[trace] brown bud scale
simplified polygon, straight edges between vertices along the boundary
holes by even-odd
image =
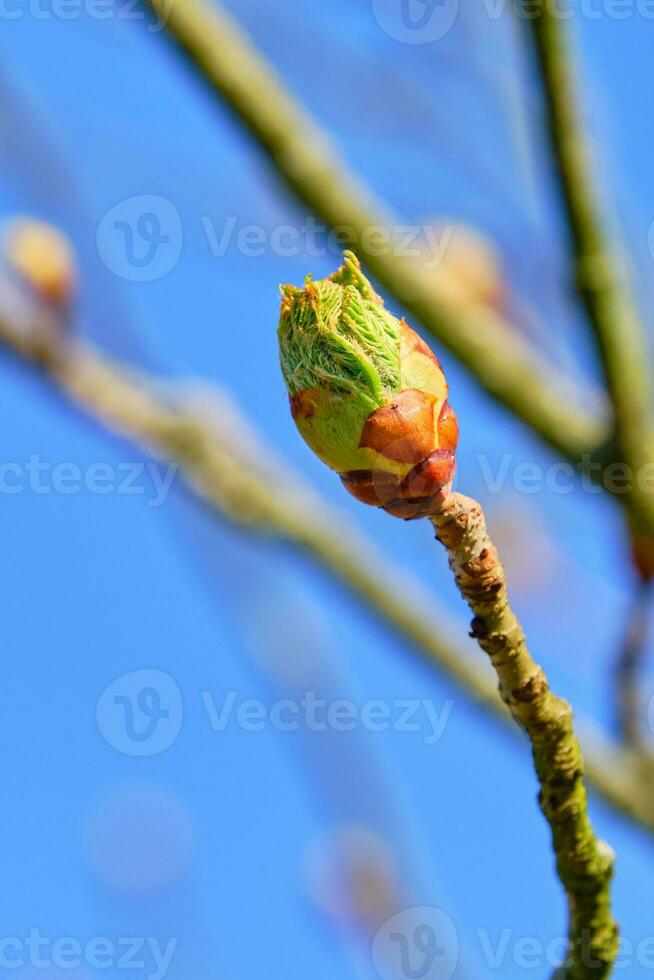
[[[424,459],[434,446],[435,432],[434,414],[435,398],[430,394],[414,389],[407,389],[398,393],[391,404],[377,409],[366,420],[359,445],[362,448],[370,448],[390,459],[401,462],[414,464]]]

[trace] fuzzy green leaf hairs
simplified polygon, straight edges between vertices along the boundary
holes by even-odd
[[[425,342],[403,321],[390,314],[364,274],[354,253],[344,252],[345,264],[328,278],[314,282],[308,276],[303,288],[283,285],[279,331],[280,360],[295,423],[307,444],[329,467],[338,472],[345,487],[360,501],[383,509],[397,517],[412,519],[436,513],[451,487],[458,436],[456,416],[448,401],[448,388],[440,363]]]

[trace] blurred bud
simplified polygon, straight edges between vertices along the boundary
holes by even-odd
[[[304,288],[283,286],[279,337],[281,366],[290,397],[292,415],[302,436],[319,458],[339,474],[346,489],[359,500],[406,519],[425,516],[437,509],[450,488],[455,466],[454,455],[458,439],[457,419],[449,404],[447,384],[439,362],[420,336],[388,312],[359,267],[359,262],[351,252],[345,252],[345,265],[330,277],[314,282],[308,276]]]
[[[70,306],[75,291],[76,275],[74,256],[69,242],[65,235],[52,226],[29,218],[13,219],[6,227],[4,233],[4,253],[9,264],[44,301],[59,307]]]
[[[432,284],[449,303],[463,307],[477,306],[481,305],[498,309],[504,306],[506,290],[500,258],[496,249],[490,241],[478,231],[467,226],[459,224],[434,223],[424,237],[419,261],[423,262],[426,272],[432,278]]]
[[[314,903],[328,918],[340,925],[375,929],[400,903],[400,878],[398,866],[389,842],[371,827],[355,824],[347,824],[334,827],[315,843],[308,855],[306,869],[307,888]]]

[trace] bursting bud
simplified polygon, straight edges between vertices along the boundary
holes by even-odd
[[[76,278],[75,264],[71,247],[66,236],[54,227],[34,219],[22,218],[11,221],[5,230],[4,251],[9,264],[41,299],[57,307],[69,307],[75,290]]]
[[[458,436],[457,418],[447,400],[448,388],[440,363],[425,342],[403,321],[389,313],[365,276],[354,253],[344,252],[345,264],[328,278],[314,282],[308,276],[303,289],[291,285],[283,286],[279,335],[281,367],[289,393],[292,414],[302,437],[323,462],[338,473],[346,489],[361,502],[383,508],[394,516],[412,520],[437,512],[451,487]]]

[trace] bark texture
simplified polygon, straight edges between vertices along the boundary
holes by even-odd
[[[574,730],[571,706],[551,691],[545,674],[529,653],[524,632],[509,603],[505,573],[488,532],[480,504],[454,492],[446,500],[440,513],[432,517],[437,539],[446,547],[457,586],[474,614],[471,633],[489,657],[499,679],[500,694],[516,722],[526,731],[530,741],[537,775],[540,784],[539,803],[551,829],[558,874],[566,892],[569,915],[569,955],[556,977],[572,980],[609,977],[617,953],[618,928],[611,914],[610,893],[614,857],[610,847],[596,837],[588,815],[581,749]]]

